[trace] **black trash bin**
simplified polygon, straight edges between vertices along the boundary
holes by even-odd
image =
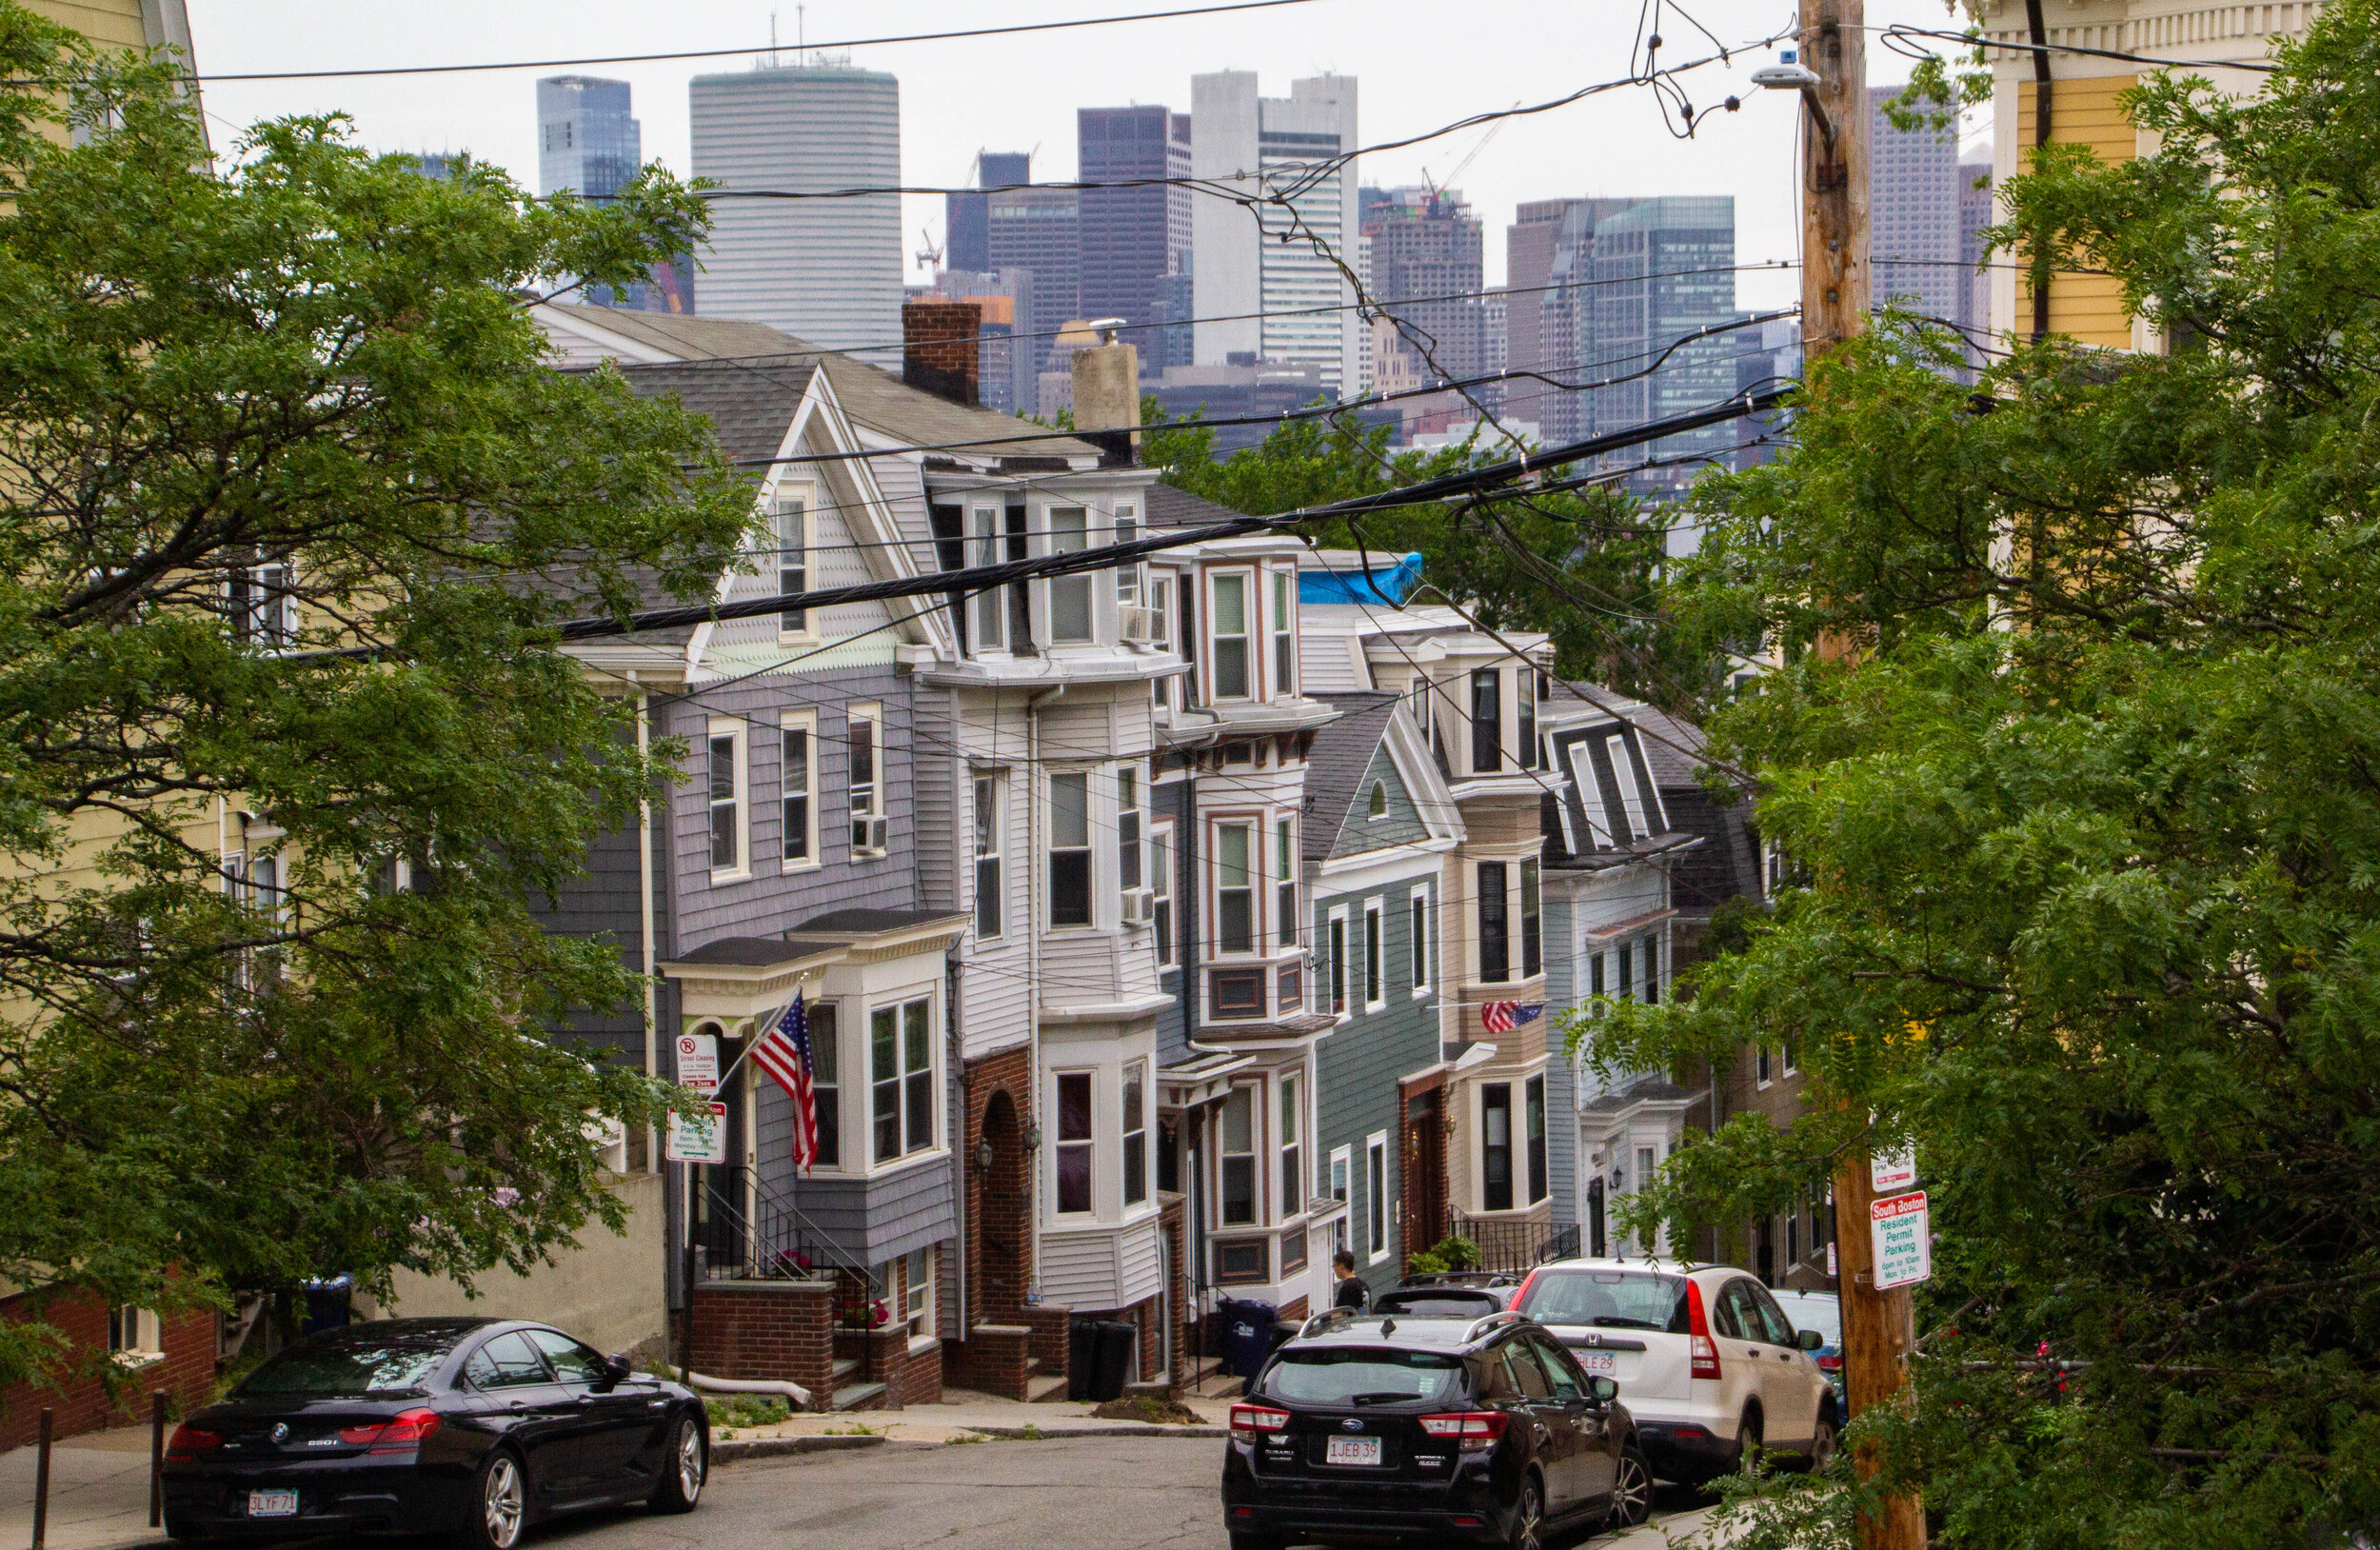
[[[1086,1318],[1078,1318],[1070,1321],[1067,1371],[1067,1398],[1072,1401],[1091,1399],[1098,1350],[1098,1321]]]
[[[1118,1321],[1101,1321],[1095,1323],[1097,1355],[1089,1398],[1101,1402],[1121,1397],[1127,1385],[1137,1328],[1133,1323]]]
[[[1259,1374],[1273,1346],[1273,1330],[1278,1319],[1278,1307],[1273,1303],[1258,1301],[1232,1300],[1223,1303],[1225,1358],[1229,1370],[1250,1381]]]

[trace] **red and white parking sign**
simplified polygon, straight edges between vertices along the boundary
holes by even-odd
[[[1930,1222],[1927,1195],[1922,1191],[1872,1202],[1870,1209],[1874,1290],[1882,1291],[1924,1282],[1931,1279]]]

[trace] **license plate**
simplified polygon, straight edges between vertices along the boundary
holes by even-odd
[[[1381,1462],[1381,1441],[1377,1438],[1348,1438],[1335,1437],[1327,1440],[1326,1462],[1330,1464],[1363,1465],[1378,1466]]]
[[[1584,1371],[1590,1374],[1610,1374],[1615,1372],[1616,1367],[1616,1355],[1611,1352],[1599,1351],[1583,1351],[1576,1353]]]
[[[284,1490],[251,1490],[248,1495],[248,1517],[260,1518],[295,1516],[298,1511],[298,1492],[293,1489]]]

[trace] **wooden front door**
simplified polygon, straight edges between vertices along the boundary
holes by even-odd
[[[1448,1233],[1443,1087],[1407,1098],[1404,1105],[1400,1149],[1402,1199],[1401,1223],[1403,1251],[1408,1255],[1435,1245]]]

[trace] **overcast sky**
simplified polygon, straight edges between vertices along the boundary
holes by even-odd
[[[1640,7],[1629,0],[1319,0],[1272,11],[1137,23],[1027,36],[859,48],[852,62],[900,78],[904,184],[963,184],[978,149],[1037,149],[1036,177],[1073,176],[1077,107],[1155,102],[1187,112],[1191,74],[1223,69],[1256,70],[1265,95],[1287,95],[1291,78],[1331,71],[1359,79],[1359,132],[1367,144],[1422,132],[1475,113],[1542,101],[1626,73]],[[788,51],[800,24],[811,41],[1170,9],[1182,0],[817,0],[804,12],[765,0],[578,0],[566,5],[502,0],[408,0],[403,5],[324,4],[324,0],[188,0],[201,74],[531,59],[767,45],[772,22]],[[1772,55],[1766,50],[1678,78],[1697,109],[1735,93],[1746,98],[1740,113],[1714,115],[1692,141],[1673,138],[1650,91],[1626,89],[1537,116],[1511,120],[1483,146],[1479,129],[1362,160],[1361,181],[1388,186],[1445,177],[1469,156],[1457,183],[1485,224],[1487,281],[1502,279],[1504,229],[1517,202],[1566,195],[1734,194],[1739,263],[1794,256],[1793,98],[1750,87],[1747,71]],[[548,68],[464,74],[207,84],[204,95],[217,145],[259,118],[338,109],[352,115],[365,145],[390,150],[467,149],[536,188],[533,81]],[[749,58],[585,67],[632,83],[645,156],[688,170],[687,80],[697,72],[744,68]],[[1692,15],[1733,50],[1791,23],[1789,0],[1696,0]],[[1869,0],[1869,25],[1949,26],[1943,0]],[[1676,64],[1716,51],[1675,5],[1662,6],[1663,60]],[[1741,276],[1737,305],[1760,308],[1795,299],[1793,277]],[[914,252],[926,227],[941,241],[942,200],[908,200],[904,246]],[[1905,81],[1907,63],[1872,46],[1872,83]]]

